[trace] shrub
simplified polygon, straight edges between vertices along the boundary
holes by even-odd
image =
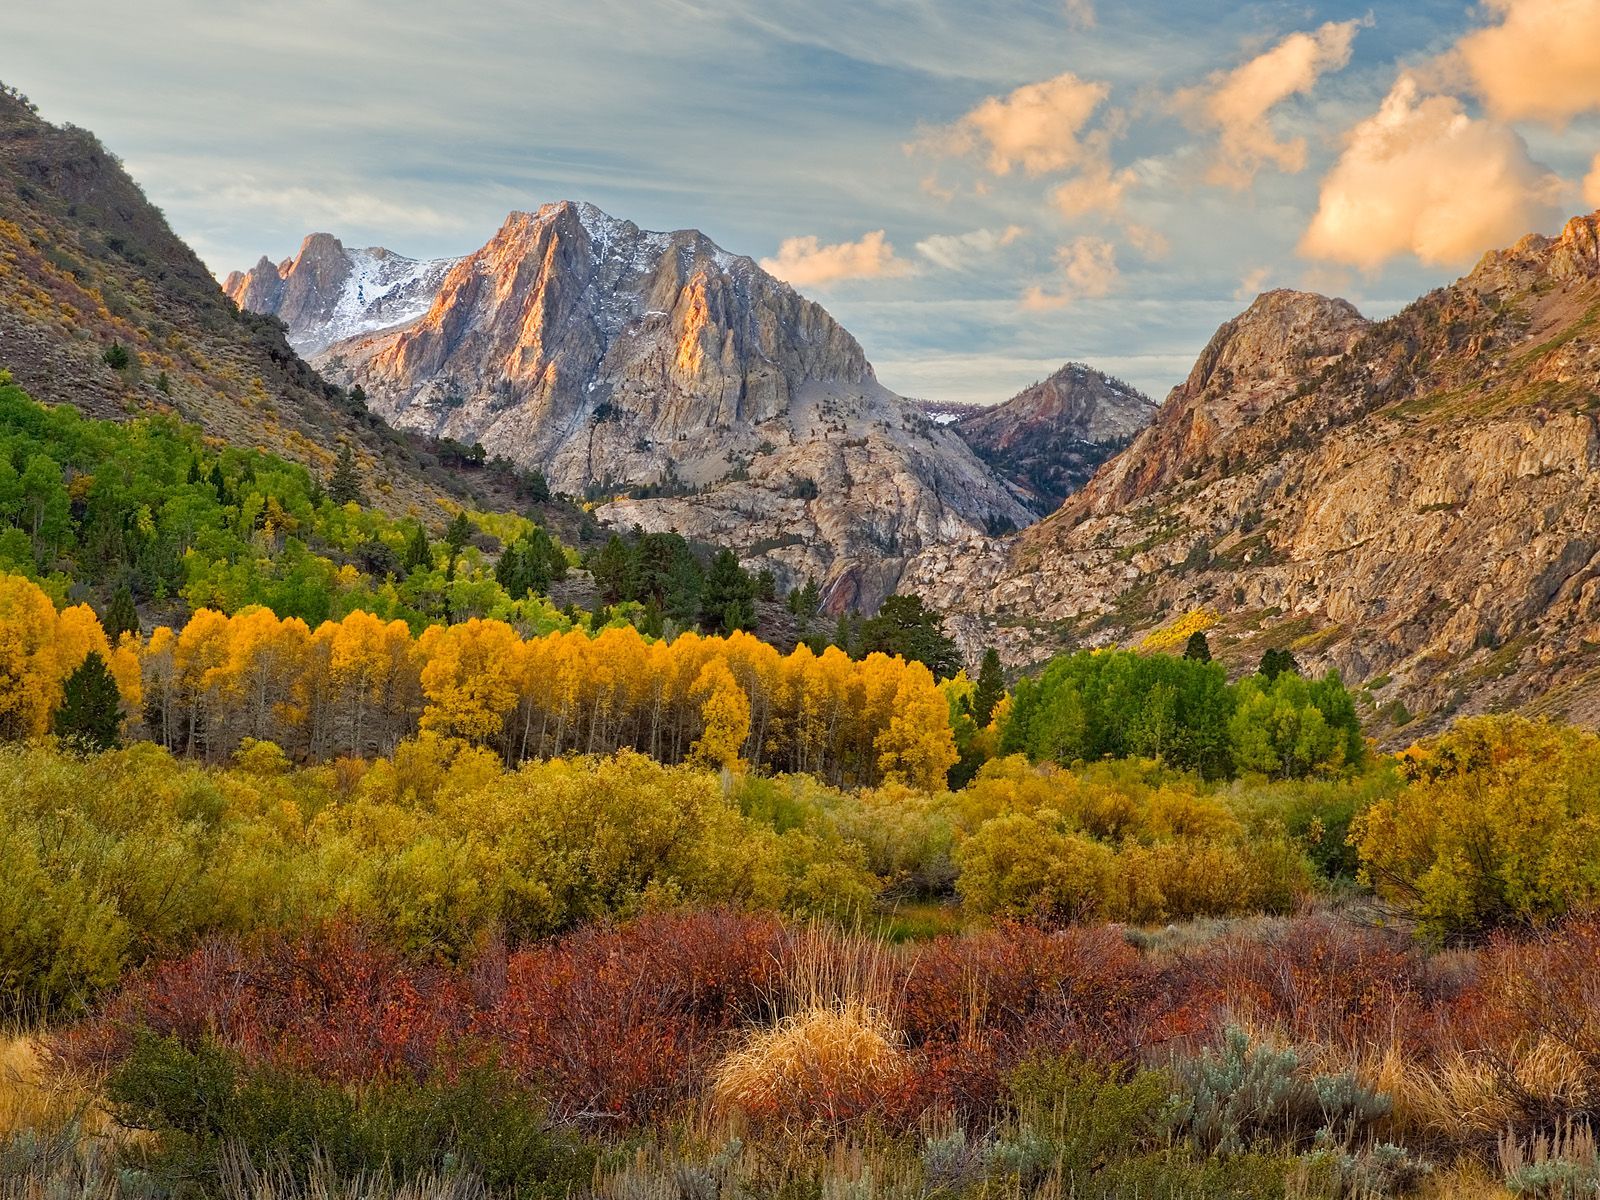
[[[1319,1131],[1326,1131],[1340,1143],[1348,1143],[1391,1109],[1388,1098],[1365,1088],[1350,1074],[1317,1075],[1306,1069],[1296,1050],[1254,1044],[1244,1030],[1231,1026],[1225,1031],[1222,1046],[1177,1064],[1175,1070],[1182,1098],[1181,1125],[1195,1147],[1203,1153],[1229,1155],[1264,1145],[1294,1149],[1308,1144]]]
[[[817,1007],[783,1019],[774,1027],[754,1032],[716,1067],[710,1093],[715,1107],[754,1123],[792,1128],[820,1127],[837,1129],[882,1109],[911,1071],[911,1063],[899,1043],[900,1039],[882,1013],[857,1002],[827,1008]]]

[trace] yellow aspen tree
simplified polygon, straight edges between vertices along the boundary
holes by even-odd
[[[59,662],[56,649],[57,615],[50,598],[31,581],[16,575],[0,575],[0,737],[15,739],[40,736],[48,732],[51,716],[59,701],[60,685]]]
[[[698,765],[729,769],[738,768],[740,750],[750,733],[750,702],[724,661],[715,658],[703,667],[693,687],[693,694],[699,701],[701,728],[700,737],[692,744],[689,759]]]

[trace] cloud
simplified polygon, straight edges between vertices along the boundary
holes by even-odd
[[[796,287],[822,287],[844,280],[901,276],[910,272],[910,265],[896,256],[893,245],[887,241],[885,231],[877,230],[863,235],[858,241],[823,245],[816,236],[791,237],[782,242],[776,257],[761,259],[762,269]]]
[[[1374,269],[1395,256],[1412,254],[1428,265],[1463,266],[1493,246],[1506,244],[1544,224],[1554,215],[1566,185],[1530,157],[1523,139],[1505,126],[1469,117],[1455,97],[1423,95],[1415,77],[1403,74],[1377,112],[1348,133],[1342,156],[1322,182],[1319,207],[1301,241],[1300,252],[1307,257]]]
[[[1120,279],[1113,244],[1100,238],[1086,235],[1058,248],[1055,259],[1065,279],[1060,290],[1050,291],[1038,284],[1026,289],[1021,300],[1022,307],[1029,311],[1046,311],[1068,306],[1079,299],[1106,296]]]
[[[1242,279],[1234,293],[1234,299],[1241,301],[1250,301],[1260,294],[1263,286],[1271,276],[1271,269],[1263,266],[1251,269]]]
[[[1596,154],[1590,171],[1583,184],[1583,196],[1585,203],[1600,211],[1600,154]]]
[[[1063,216],[1072,219],[1093,213],[1114,214],[1121,210],[1126,190],[1138,179],[1133,169],[1114,170],[1109,159],[1109,147],[1096,152],[1080,174],[1066,181],[1051,192],[1051,202]]]
[[[1091,143],[1086,145],[1081,136],[1095,112],[1110,94],[1107,83],[1085,80],[1069,72],[1049,80],[1023,85],[1004,97],[991,96],[952,125],[935,131],[923,139],[918,148],[949,156],[961,156],[978,151],[986,153],[986,167],[996,175],[1008,175],[1016,166],[1032,177],[1076,168],[1104,151]]]
[[[985,228],[958,235],[934,235],[917,243],[916,248],[919,253],[935,265],[948,270],[964,270],[976,265],[994,254],[998,249],[1011,245],[1027,232],[1022,226],[1011,225],[998,232]]]
[[[1097,19],[1093,0],[1065,0],[1065,10],[1069,21],[1080,28],[1088,29],[1096,26]]]
[[[1499,24],[1465,35],[1454,51],[1490,114],[1503,121],[1534,119],[1559,124],[1585,111],[1600,109],[1600,0],[1487,0],[1487,7],[1501,18]]]
[[[1273,109],[1291,96],[1309,94],[1322,74],[1341,69],[1349,62],[1356,32],[1366,21],[1327,22],[1313,33],[1297,32],[1234,70],[1215,72],[1205,85],[1177,92],[1173,102],[1201,127],[1219,131],[1219,140],[1206,176],[1208,182],[1242,189],[1248,186],[1263,167],[1273,166],[1292,174],[1305,169],[1307,145],[1303,136],[1280,141],[1269,120]]]

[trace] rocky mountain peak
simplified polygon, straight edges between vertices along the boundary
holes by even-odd
[[[1068,363],[1043,381],[1034,384],[1006,402],[961,416],[952,427],[984,460],[1017,488],[1024,503],[1041,516],[1057,509],[1066,497],[1081,488],[1101,465],[1148,425],[1157,407],[1143,393],[1084,364]]]

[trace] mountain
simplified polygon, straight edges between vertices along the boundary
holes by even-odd
[[[278,317],[287,326],[289,342],[301,355],[312,356],[338,340],[410,322],[426,314],[444,278],[457,259],[411,260],[381,247],[351,250],[330,234],[316,232],[305,239],[297,255],[275,265],[265,256],[248,272],[233,272],[224,280],[223,291],[241,308]]]
[[[1049,514],[1090,479],[1100,465],[1128,444],[1152,420],[1157,405],[1139,391],[1083,364],[1069,363],[1045,380],[1026,389],[1007,402],[960,416],[953,425],[956,432],[988,465],[1018,488],[1028,507],[1040,517]]]
[[[375,504],[436,514],[439,493],[465,494],[462,478],[439,464],[422,440],[398,434],[322,379],[294,353],[277,320],[236,309],[192,250],[180,240],[111,153],[84,129],[51,126],[21,95],[0,87],[0,365],[39,401],[71,404],[95,417],[118,419],[157,412],[174,413],[226,443],[270,449],[325,474],[345,441],[351,445]]]
[[[336,341],[313,359],[331,379],[363,387],[373,408],[397,425],[471,444],[543,471],[553,488],[602,500],[601,520],[729,544],[791,585],[816,575],[830,608],[872,607],[893,589],[905,560],[930,546],[1025,523],[1031,515],[958,437],[879,384],[858,342],[822,309],[744,257],[727,253],[696,230],[650,233],[586,204],[565,202],[511,215],[487,245],[445,269],[427,312],[402,324]],[[330,326],[328,313],[355,312],[338,242],[313,237],[293,263],[233,279],[246,302],[276,302],[295,338],[313,342]],[[420,283],[406,303],[420,303]]]
[[[1312,668],[1336,667],[1366,689],[1379,733],[1396,740],[1436,727],[1453,713],[1519,706],[1600,722],[1600,216],[1575,218],[1557,238],[1534,236],[1485,257],[1471,274],[1381,322],[1368,322],[1344,301],[1293,292],[1269,292],[1218,331],[1187,380],[1170,394],[1153,423],[1050,518],[1010,539],[982,539],[930,551],[908,568],[902,584],[955,611],[968,650],[998,640],[1013,663],[1030,661],[1067,646],[1134,640],[1194,609],[1214,612],[1213,650],[1236,670],[1252,665],[1266,647],[1286,646]]]

